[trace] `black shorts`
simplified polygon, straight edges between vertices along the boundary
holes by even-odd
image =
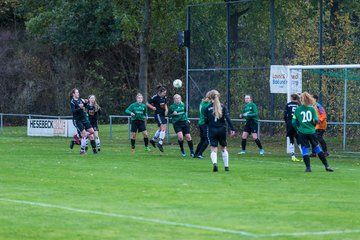
[[[209,146],[216,147],[219,145],[223,147],[227,146],[227,142],[226,138],[227,136],[227,132],[226,127],[219,127],[217,128],[208,128],[208,140],[210,144],[211,145]]]
[[[132,120],[131,123],[131,132],[141,132],[146,131],[146,128],[145,121],[139,120]]]
[[[315,133],[313,134],[304,134],[300,132],[299,133],[299,142],[301,145],[301,147],[310,148],[310,144],[312,146],[312,150],[313,149],[320,144],[319,143],[317,137]]]
[[[250,120],[251,121],[246,121],[246,123],[243,131],[249,133],[257,133],[258,131],[258,123],[254,121]]]
[[[287,133],[286,136],[289,137],[291,136],[296,137],[298,134],[296,130],[293,126],[292,124],[286,124]]]
[[[165,116],[161,114],[155,114],[154,118],[158,125],[159,126],[163,124],[167,124],[167,122]]]
[[[199,125],[200,135],[201,138],[207,138],[207,134],[208,128],[207,124],[202,124],[204,125]]]
[[[94,122],[90,122],[91,125],[94,130],[95,131],[99,131],[98,124],[98,122],[96,121]]]
[[[80,120],[73,120],[73,123],[76,128],[80,133],[84,130],[87,130],[93,127],[91,126],[89,121],[86,119],[82,119]]]
[[[173,124],[174,130],[176,133],[181,132],[185,135],[190,133],[190,126],[188,122],[186,121],[178,121]]]

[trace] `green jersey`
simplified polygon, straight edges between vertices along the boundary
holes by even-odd
[[[134,103],[133,103],[124,111],[128,114],[134,113],[135,115],[131,117],[131,120],[140,120],[144,121],[148,116],[147,109],[146,105],[144,103],[140,103],[136,102]]]
[[[198,124],[201,125],[205,124],[204,114],[204,110],[212,103],[209,101],[201,101],[199,108],[200,113],[199,120]]]
[[[174,103],[170,106],[169,111],[171,119],[173,124],[179,121],[187,121],[188,119],[187,114],[185,110],[185,104],[182,102],[178,103]],[[174,111],[178,112],[177,113],[177,115],[173,115]]]
[[[297,107],[293,115],[293,119],[292,122],[299,132],[305,134],[313,134],[317,131],[315,131],[315,126],[318,121],[318,117],[316,113],[315,107],[302,105],[298,107]]]
[[[246,121],[247,122],[248,122],[252,120],[256,122],[257,124],[258,120],[258,112],[256,104],[252,102],[248,103],[243,107],[242,115],[246,113],[248,115],[245,117]]]

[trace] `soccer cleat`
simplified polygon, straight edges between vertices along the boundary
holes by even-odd
[[[158,142],[157,146],[161,152],[164,152],[163,145],[159,143]]]
[[[263,157],[264,153],[264,149],[260,149],[260,155],[262,155]]]
[[[181,151],[181,154],[184,158],[186,155],[187,154],[183,151]]]
[[[197,158],[202,159],[204,159],[204,156],[202,155],[198,155]]]
[[[86,153],[86,151],[84,150],[80,150],[80,155],[85,155]]]
[[[305,172],[312,172],[311,168],[307,168],[306,167]]]
[[[312,153],[308,156],[312,157],[316,157],[316,153]]]
[[[150,142],[152,144],[153,148],[156,148],[155,141],[151,139]]]
[[[229,167],[225,167],[225,171],[229,171]]]
[[[298,159],[293,155],[292,157],[291,155],[291,160],[295,162],[299,162],[302,161]]]
[[[80,140],[77,135],[76,133],[73,137],[75,140],[77,145],[80,145],[81,144]]]
[[[70,143],[70,149],[74,149],[73,148],[75,144],[75,141],[73,140],[71,140]]]
[[[218,172],[218,167],[216,163],[214,163],[213,166],[213,172]]]
[[[324,169],[328,172],[334,172],[334,170],[329,167],[327,167]]]
[[[146,147],[143,149],[147,152],[150,152],[152,150],[148,147]]]
[[[194,158],[195,156],[193,151],[191,151],[191,157]]]
[[[97,154],[97,152],[96,148],[94,148],[92,149],[94,154]]]
[[[237,153],[241,155],[246,153],[245,150],[241,150],[241,151]]]
[[[134,154],[135,152],[135,148],[131,148],[131,153]]]

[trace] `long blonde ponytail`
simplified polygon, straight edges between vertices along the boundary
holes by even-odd
[[[314,98],[307,92],[306,91],[302,93],[300,99],[301,99],[301,103],[306,106],[310,106],[315,104],[316,102]]]
[[[209,93],[209,97],[213,103],[213,115],[218,119],[222,118],[223,115],[221,103],[219,97],[220,99],[220,95],[218,91],[216,90],[211,90]]]

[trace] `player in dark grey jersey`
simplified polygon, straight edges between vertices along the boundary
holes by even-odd
[[[166,133],[167,125],[166,117],[168,113],[167,99],[166,96],[167,91],[165,87],[161,86],[158,86],[156,90],[157,90],[157,94],[150,98],[146,106],[155,111],[155,117],[154,115],[155,120],[157,123],[159,128],[156,132],[152,139],[151,138],[150,142],[155,149],[155,142],[159,137],[159,141],[157,145],[157,146],[162,153],[163,151],[163,141],[165,137]]]
[[[300,100],[298,95],[296,94],[292,94],[291,97],[291,102],[287,103],[284,110],[284,120],[286,124],[286,128],[287,132],[285,136],[289,138],[290,144],[289,148],[291,155],[291,159],[294,161],[302,161],[295,157],[295,149],[294,144],[296,139],[297,144],[299,145],[298,133],[292,124],[292,121],[293,115],[296,109],[300,104]],[[301,147],[299,146],[300,151],[301,151]]]
[[[217,155],[218,145],[220,144],[222,152],[222,156],[224,164],[225,171],[229,171],[229,155],[227,149],[227,142],[226,138],[227,134],[226,121],[230,128],[230,136],[235,135],[235,131],[227,110],[220,102],[220,93],[216,90],[211,90],[209,94],[209,98],[212,103],[204,109],[204,115],[205,123],[208,124],[208,140],[210,144],[211,152],[211,160],[213,164],[213,171],[216,172],[218,171],[217,160]]]
[[[70,105],[71,111],[73,115],[73,121],[74,125],[81,134],[81,147],[80,154],[85,154],[86,152],[86,138],[88,137],[90,140],[92,148],[94,153],[97,153],[95,140],[94,139],[94,130],[91,126],[89,120],[87,119],[87,115],[85,111],[85,106],[88,102],[80,98],[79,90],[75,88],[70,92]]]

